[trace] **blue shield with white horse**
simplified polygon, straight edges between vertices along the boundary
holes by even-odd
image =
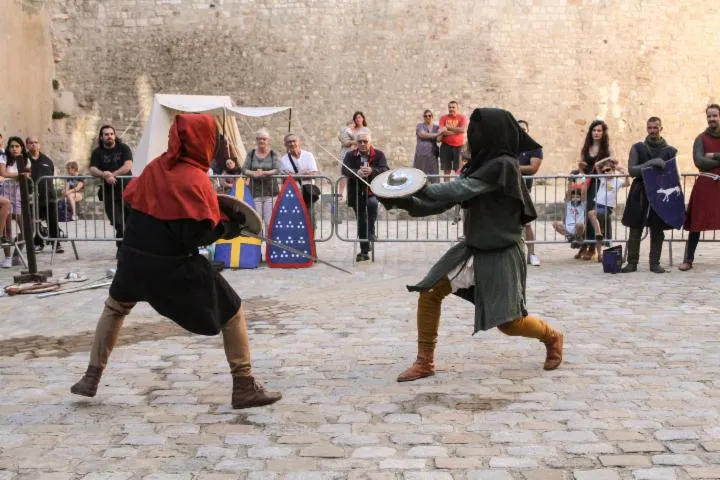
[[[679,173],[677,168],[676,159],[666,161],[663,169],[648,167],[642,169],[642,175],[648,200],[655,213],[668,225],[676,229],[682,228],[685,218],[685,206],[684,195],[682,191]]]

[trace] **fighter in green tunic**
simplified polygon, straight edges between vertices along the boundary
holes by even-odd
[[[428,185],[411,197],[399,199],[381,199],[386,208],[403,208],[415,217],[439,214],[460,203],[464,214],[464,237],[435,264],[421,282],[407,289],[420,292],[417,309],[418,351],[416,362],[397,378],[401,383],[434,375],[434,352],[437,341],[442,300],[451,292],[475,304],[474,333],[496,327],[506,334],[539,339],[545,344],[547,352],[544,369],[555,370],[562,362],[563,334],[535,316],[528,315],[525,299],[526,271],[524,242],[522,238],[523,226],[536,218],[534,207],[522,178],[516,158],[519,152],[541,147],[520,128],[511,113],[500,109],[483,108],[473,111],[467,131],[471,159],[463,169],[459,178],[449,183]]]

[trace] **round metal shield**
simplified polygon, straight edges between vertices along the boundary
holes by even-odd
[[[217,196],[221,212],[227,216],[231,220],[237,219],[240,212],[245,218],[245,228],[251,233],[258,235],[262,235],[263,231],[263,220],[251,206],[245,202],[237,198],[223,194],[218,194]]]
[[[421,190],[427,184],[427,176],[423,171],[415,168],[404,168],[404,167],[387,171],[382,173],[373,179],[371,186],[372,192],[377,196],[381,198],[399,198],[408,197]]]

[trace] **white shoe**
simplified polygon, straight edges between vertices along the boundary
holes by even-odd
[[[539,258],[534,254],[533,254],[529,256],[529,261],[530,265],[535,266],[540,266],[541,264]]]
[[[12,258],[10,257],[5,257],[5,258],[0,265],[1,268],[5,268],[5,269],[13,267],[12,266]]]

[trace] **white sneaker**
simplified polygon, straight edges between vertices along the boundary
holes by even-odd
[[[11,268],[12,266],[12,258],[10,257],[5,257],[1,264],[0,265],[1,268]]]
[[[530,255],[529,260],[530,265],[535,266],[540,266],[541,264],[539,259],[535,254],[531,254],[533,255]]]

